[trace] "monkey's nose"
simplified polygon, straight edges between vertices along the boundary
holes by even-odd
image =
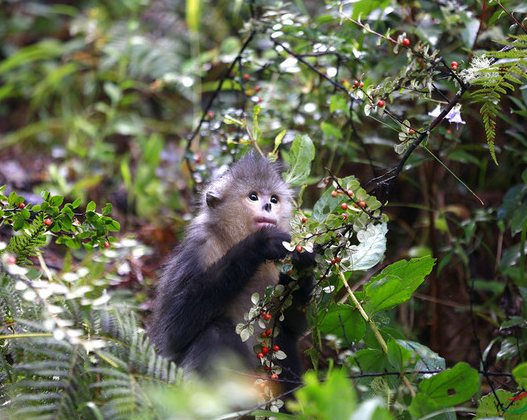
[[[265,203],[263,207],[263,210],[267,212],[271,212],[272,208],[272,207],[271,203]]]

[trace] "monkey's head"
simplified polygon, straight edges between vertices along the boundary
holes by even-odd
[[[249,153],[236,163],[224,174],[209,185],[202,198],[202,212],[206,212],[206,218],[210,230],[220,234],[231,246],[262,227],[275,226],[286,232],[290,230],[290,219],[292,208],[292,192],[281,176],[279,165],[270,162],[266,159]]]

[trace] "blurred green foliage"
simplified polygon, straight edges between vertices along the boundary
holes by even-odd
[[[257,393],[235,398],[248,384],[229,377],[213,382],[180,384],[171,366],[158,358],[138,325],[139,308],[152,292],[152,270],[140,264],[148,257],[141,242],[146,242],[161,255],[191,212],[193,193],[218,169],[226,166],[252,146],[282,158],[288,165],[287,180],[299,188],[298,208],[292,220],[293,246],[321,247],[314,276],[319,280],[308,312],[313,339],[307,353],[313,366],[288,406],[290,413],[274,413],[275,418],[451,419],[464,416],[517,418],[522,402],[523,372],[527,343],[526,241],[527,237],[527,112],[525,3],[520,0],[501,2],[479,1],[297,0],[288,4],[265,0],[152,0],[49,2],[11,0],[0,3],[0,185],[7,185],[0,197],[0,233],[12,236],[10,246],[1,239],[0,344],[0,413],[8,418],[236,418],[244,414],[264,417],[283,404],[279,399],[267,405]],[[60,262],[46,263],[50,234],[72,249],[59,254]],[[283,292],[274,290],[253,301],[255,314]],[[84,207],[82,233],[76,232],[74,209]],[[121,236],[105,250],[106,235],[122,226]],[[35,268],[17,267],[8,258],[29,264],[45,249]],[[265,380],[259,381],[263,394],[276,396]],[[111,206],[97,212],[95,203],[112,202]],[[179,384],[162,391],[155,384]],[[140,240],[130,240],[124,232],[134,232]],[[120,313],[124,300],[128,316]],[[90,248],[102,246],[100,255]]]

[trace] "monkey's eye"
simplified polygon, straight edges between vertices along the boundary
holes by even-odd
[[[279,200],[277,196],[276,195],[272,195],[274,196],[271,196],[270,200],[272,204],[277,204]]]
[[[248,196],[248,198],[252,201],[256,201],[258,200],[258,196],[257,193],[253,192],[251,192]]]

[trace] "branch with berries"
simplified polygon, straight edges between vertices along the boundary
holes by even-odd
[[[116,239],[109,234],[120,230],[120,224],[109,216],[113,208],[111,204],[107,203],[100,213],[96,212],[96,203],[92,201],[86,207],[85,212],[74,212],[80,205],[81,200],[77,199],[72,203],[64,203],[64,197],[46,192],[42,193],[43,201],[39,204],[33,205],[26,202],[25,198],[13,191],[7,196],[2,193],[7,186],[1,186],[0,191],[0,226],[4,225],[8,226],[15,232],[20,232],[20,234],[12,237],[7,247],[0,249],[0,256],[5,258],[5,262],[26,265],[32,264],[29,258],[36,256],[47,242],[48,236],[55,236],[57,244],[63,244],[76,250],[82,246],[87,250],[91,250],[96,247],[109,248]]]

